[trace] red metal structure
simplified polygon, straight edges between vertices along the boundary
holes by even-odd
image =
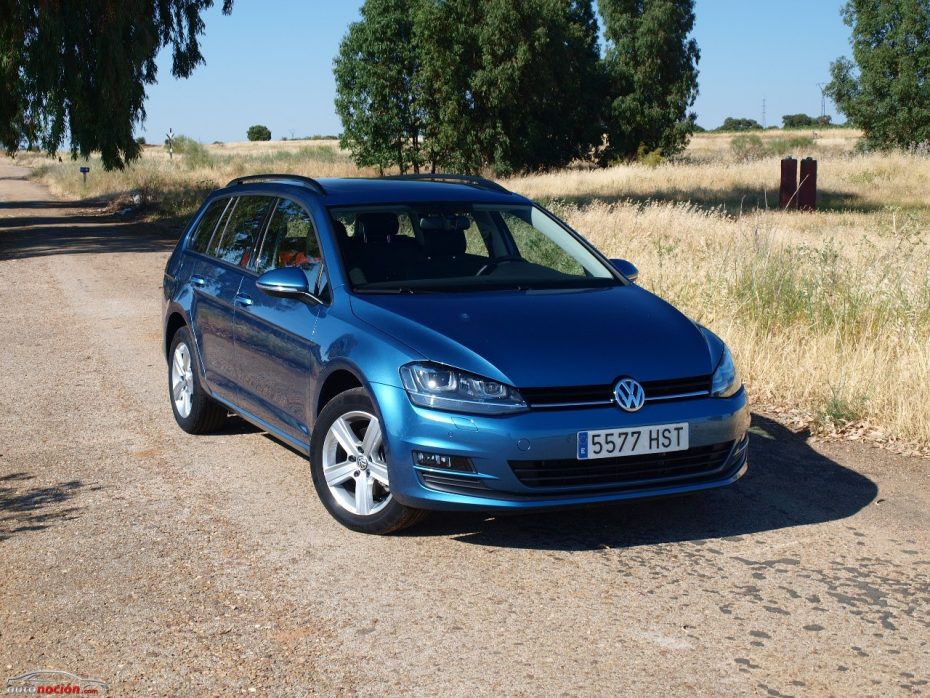
[[[817,161],[809,157],[802,159],[800,166],[800,181],[797,198],[799,209],[803,211],[814,211],[817,207]]]
[[[787,157],[782,159],[781,164],[781,179],[779,197],[779,206],[782,210],[786,210],[790,208],[796,208],[798,204],[797,191],[798,164],[797,160],[792,157]]]

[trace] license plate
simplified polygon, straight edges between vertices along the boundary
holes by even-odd
[[[577,432],[577,459],[583,460],[679,451],[689,449],[689,423],[679,423],[623,429],[611,429]]]

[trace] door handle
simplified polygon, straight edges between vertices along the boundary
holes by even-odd
[[[206,283],[206,279],[204,277],[197,275],[192,275],[190,280],[193,286],[200,288],[204,287]]]
[[[235,296],[235,303],[240,306],[245,307],[251,306],[253,303],[253,299],[249,296],[238,292]]]

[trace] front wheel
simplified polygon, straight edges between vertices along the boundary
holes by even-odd
[[[375,534],[388,534],[408,527],[419,521],[426,513],[400,504],[391,493],[388,467],[386,462],[382,427],[370,397],[364,389],[358,388],[341,393],[324,407],[314,427],[311,451],[311,471],[314,485],[322,502],[331,515],[344,526],[356,531]]]

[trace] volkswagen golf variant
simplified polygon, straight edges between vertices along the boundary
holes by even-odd
[[[749,412],[745,393],[730,353],[720,338],[637,284],[634,264],[608,259],[550,211],[486,179],[452,175],[317,180],[289,175],[257,175],[237,179],[208,197],[171,254],[164,276],[164,339],[170,404],[180,428],[194,434],[215,430],[233,412],[308,456],[313,484],[325,508],[342,524],[360,532],[387,533],[415,524],[428,510],[513,511],[582,506],[691,492],[731,484],[746,471]]]

